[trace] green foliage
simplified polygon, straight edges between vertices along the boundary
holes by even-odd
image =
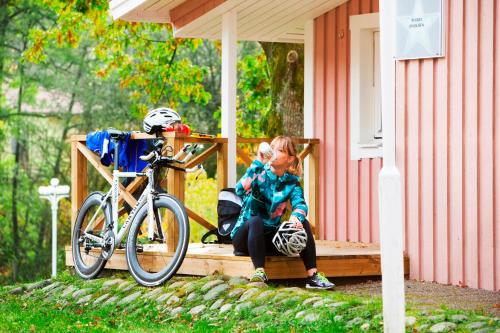
[[[91,39],[93,44],[89,51],[102,63],[93,69],[96,75],[105,79],[116,73],[120,79],[120,87],[128,92],[131,103],[131,110],[138,115],[143,114],[153,106],[164,105],[176,108],[180,102],[192,101],[198,104],[206,104],[211,96],[205,90],[201,83],[205,73],[201,68],[194,66],[187,58],[176,61],[176,53],[183,49],[195,50],[202,41],[195,39],[174,39],[170,24],[132,23],[110,20],[108,16],[108,1],[93,1],[94,5],[89,4],[83,5],[82,2],[51,1],[46,4],[58,14],[55,27],[47,29],[32,29],[30,49],[24,55],[30,61],[39,62],[47,60],[46,48],[51,47],[77,47],[86,39]]]
[[[211,223],[217,226],[217,210],[218,192],[216,179],[208,178],[206,173],[201,173],[197,180],[194,174],[187,174],[186,180],[185,197],[185,205],[195,212],[200,215]],[[202,235],[208,231],[196,222],[190,219],[190,242],[200,242]]]
[[[263,137],[261,121],[263,116],[270,107],[271,103],[269,76],[267,69],[266,58],[262,50],[247,55],[238,63],[239,75],[238,87],[240,95],[237,113],[237,130],[239,135],[243,137]]]

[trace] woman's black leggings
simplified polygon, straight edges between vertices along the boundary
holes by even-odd
[[[257,216],[253,216],[244,223],[237,232],[232,240],[235,252],[235,254],[244,255],[250,255],[255,268],[264,268],[265,258],[266,255],[281,255],[272,243],[272,239],[276,231],[266,232],[264,230],[263,218]],[[313,268],[316,268],[316,253],[315,242],[311,230],[309,222],[306,220],[302,223],[307,234],[307,240],[305,249],[300,254],[306,270]]]

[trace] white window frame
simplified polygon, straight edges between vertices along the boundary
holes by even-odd
[[[374,139],[369,142],[362,142],[361,137],[362,131],[369,131],[369,136],[374,137],[376,131],[375,127],[376,116],[370,104],[372,99],[365,96],[372,96],[372,82],[363,78],[371,77],[374,70],[373,65],[374,53],[373,34],[379,30],[379,13],[371,13],[367,14],[350,16],[350,82],[350,160],[358,160],[362,158],[374,158],[383,156],[382,139]]]

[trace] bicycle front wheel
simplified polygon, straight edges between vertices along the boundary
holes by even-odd
[[[183,204],[176,197],[166,194],[160,194],[153,201],[153,209],[154,215],[152,228],[148,229],[148,203],[144,204],[138,211],[132,222],[127,240],[126,253],[128,268],[135,280],[141,285],[150,287],[159,285],[170,279],[178,270],[186,254],[189,241],[189,220]]]

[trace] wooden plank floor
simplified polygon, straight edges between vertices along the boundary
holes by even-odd
[[[329,241],[316,241],[318,269],[330,277],[351,276],[366,276],[381,275],[380,264],[380,250],[378,245],[371,244]],[[230,276],[249,276],[253,271],[253,266],[250,257],[240,256],[233,256],[233,245],[227,245],[192,243],[189,247],[188,252],[178,273],[180,274],[205,276],[216,272]],[[265,266],[267,275],[271,279],[300,278],[306,277],[301,257],[272,256],[266,258]],[[154,271],[156,266],[172,256],[167,253],[158,252],[153,249],[145,249],[140,255],[140,260],[143,265]],[[124,250],[117,249],[106,265],[107,269],[127,270],[126,260]],[[66,246],[66,266],[73,266],[71,246]],[[409,274],[409,261],[405,255],[405,274]]]

